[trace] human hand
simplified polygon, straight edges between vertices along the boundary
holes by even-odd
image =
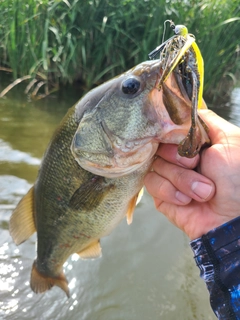
[[[209,136],[212,143],[211,147],[203,149],[199,155],[191,159],[180,157],[177,153],[177,145],[161,144],[157,152],[158,157],[153,164],[153,170],[146,175],[145,180],[145,184],[149,193],[153,196],[156,208],[161,212],[174,224],[188,235],[191,240],[198,238],[212,229],[240,215],[240,128],[231,124],[220,117],[210,110],[200,110],[199,113],[201,117],[209,127]]]

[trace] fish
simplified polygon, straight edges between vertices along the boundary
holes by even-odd
[[[176,75],[173,71],[159,89],[157,85],[161,76],[161,65],[162,61],[158,59],[141,63],[124,73],[89,91],[67,113],[56,130],[44,154],[36,181],[29,191],[19,202],[10,219],[9,227],[10,233],[17,246],[22,243],[37,231],[37,256],[33,263],[31,274],[30,287],[36,293],[42,293],[57,285],[70,297],[67,279],[63,271],[63,263],[75,252],[83,259],[95,259],[102,255],[100,239],[110,234],[126,216],[128,225],[132,222],[134,210],[143,188],[145,175],[151,168],[159,143],[170,143],[179,144],[187,135],[191,126],[191,112],[192,104],[183,86],[180,86]],[[201,121],[197,121],[196,140],[200,146],[209,141],[207,132]],[[203,101],[202,108],[207,107]]]

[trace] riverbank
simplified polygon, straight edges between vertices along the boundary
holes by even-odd
[[[56,1],[38,0],[21,1],[17,0],[0,1],[0,69],[1,75],[7,69],[12,75],[11,84],[14,80],[19,79],[26,84],[25,91],[38,95],[47,95],[53,91],[58,90],[60,85],[77,82],[83,91],[89,89],[147,59],[149,52],[162,42],[164,20],[171,19],[177,24],[185,24],[188,28],[189,32],[194,34],[203,56],[205,64],[205,85],[204,89],[205,97],[210,102],[220,95],[227,96],[235,83],[235,76],[240,67],[239,58],[239,42],[238,38],[240,25],[239,8],[237,1],[215,1],[207,0],[200,2],[192,1],[169,1],[157,0],[136,2],[132,0],[95,0],[91,1],[69,0]],[[165,39],[172,35],[170,28],[166,32]]]

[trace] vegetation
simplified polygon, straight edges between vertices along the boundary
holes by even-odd
[[[45,88],[45,94],[57,89],[59,85],[79,81],[84,89],[88,90],[92,87],[118,74],[147,59],[149,52],[162,42],[163,22],[167,19],[171,19],[177,24],[185,24],[188,28],[189,32],[195,35],[205,61],[205,97],[211,100],[220,92],[225,95],[233,84],[236,74],[240,69],[239,56],[239,50],[240,8],[238,0],[204,0],[200,1],[192,0],[147,0],[143,1],[125,0],[0,0],[0,70],[11,71],[14,79],[18,79],[12,86],[21,81],[27,81],[26,92],[31,92],[36,96],[40,88]],[[166,34],[165,39],[171,35],[171,29]]]

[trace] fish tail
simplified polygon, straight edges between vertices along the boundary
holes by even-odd
[[[66,294],[68,298],[70,297],[68,285],[68,282],[63,272],[57,277],[49,277],[44,275],[38,271],[36,263],[36,260],[35,260],[32,267],[31,277],[30,284],[31,289],[36,293],[42,293],[46,291],[51,289],[53,286],[57,286],[61,288]]]

